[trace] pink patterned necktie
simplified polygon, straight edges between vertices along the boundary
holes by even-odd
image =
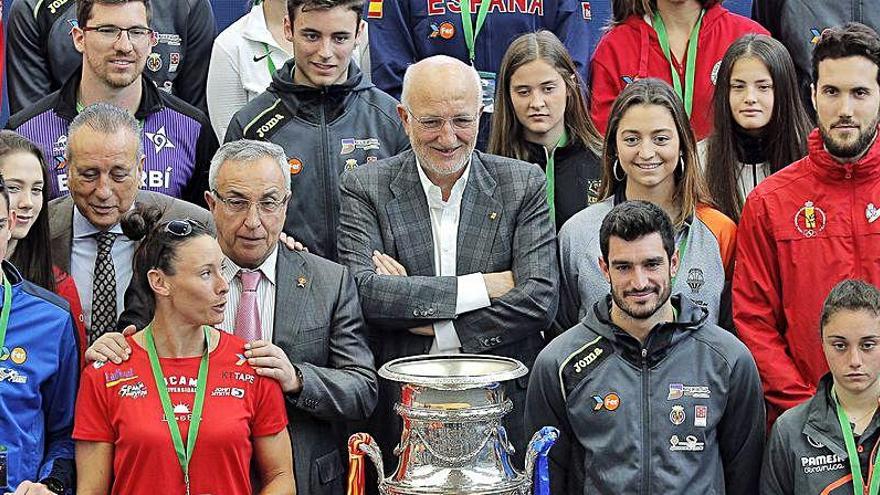
[[[253,271],[248,271],[240,270],[238,274],[242,283],[242,292],[239,301],[235,323],[234,334],[249,342],[260,339],[262,335],[260,317],[258,308],[257,291],[257,287],[262,275],[259,270]]]

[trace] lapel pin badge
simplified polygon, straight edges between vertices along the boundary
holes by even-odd
[[[302,276],[301,276],[297,279],[297,283],[298,287],[303,288],[306,286],[307,281],[306,277]]]
[[[489,217],[491,220],[495,220],[496,219],[498,215],[497,213],[493,211],[494,212],[490,212]]]

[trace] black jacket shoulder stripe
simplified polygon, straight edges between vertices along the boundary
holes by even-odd
[[[587,375],[589,371],[596,367],[614,352],[611,343],[600,336],[586,344],[569,355],[561,364],[559,368],[559,378],[563,400],[567,400],[568,396]]]
[[[276,99],[274,103],[268,108],[260,113],[244,127],[243,134],[244,138],[248,139],[263,140],[269,140],[287,121],[291,120],[293,116],[280,99]]]

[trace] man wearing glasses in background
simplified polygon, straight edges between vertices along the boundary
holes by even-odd
[[[482,353],[514,357],[530,367],[544,343],[542,333],[551,323],[557,310],[557,263],[555,229],[550,220],[542,171],[527,163],[474,151],[481,108],[481,83],[475,69],[448,56],[433,56],[410,66],[404,77],[402,103],[396,108],[411,142],[412,150],[342,176],[339,249],[340,260],[352,270],[358,285],[363,311],[371,332],[378,366],[398,357],[427,353]],[[401,425],[392,408],[397,396],[397,385],[382,380],[373,430],[382,446],[396,444]],[[522,377],[506,387],[518,413],[507,416],[506,428],[521,461],[530,432],[525,432],[521,421],[528,377]]]
[[[289,201],[284,229],[314,253],[331,260],[337,260],[337,233],[339,222],[339,177],[348,171],[397,154],[410,146],[395,111],[396,101],[372,85],[352,60],[352,54],[367,24],[361,19],[365,0],[288,0],[284,27],[285,37],[294,44],[294,57],[274,72],[269,88],[235,114],[226,130],[225,143],[243,138],[270,142],[283,146],[288,158],[290,183],[295,193]]]
[[[200,111],[174,96],[160,90],[143,75],[144,66],[156,62],[152,49],[158,43],[158,34],[150,28],[151,13],[148,0],[85,0],[77,3],[77,26],[70,30],[74,45],[82,55],[82,66],[64,84],[61,89],[43,98],[32,106],[13,115],[8,122],[9,127],[38,144],[43,150],[50,164],[49,184],[52,198],[68,195],[70,172],[65,156],[68,140],[68,126],[81,109],[97,102],[105,102],[126,110],[137,119],[141,127],[145,157],[144,168],[140,178],[141,188],[204,205],[203,193],[207,184],[207,166],[218,144],[207,117]]]

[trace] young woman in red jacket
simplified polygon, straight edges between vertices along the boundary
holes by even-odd
[[[598,129],[604,134],[613,102],[626,85],[635,80],[651,77],[662,79],[672,85],[684,103],[698,142],[707,137],[712,130],[711,104],[720,62],[728,47],[737,39],[747,33],[769,34],[764,28],[750,19],[734,14],[723,8],[719,0],[621,0],[614,3],[614,26],[600,39],[591,63],[592,117]]]

